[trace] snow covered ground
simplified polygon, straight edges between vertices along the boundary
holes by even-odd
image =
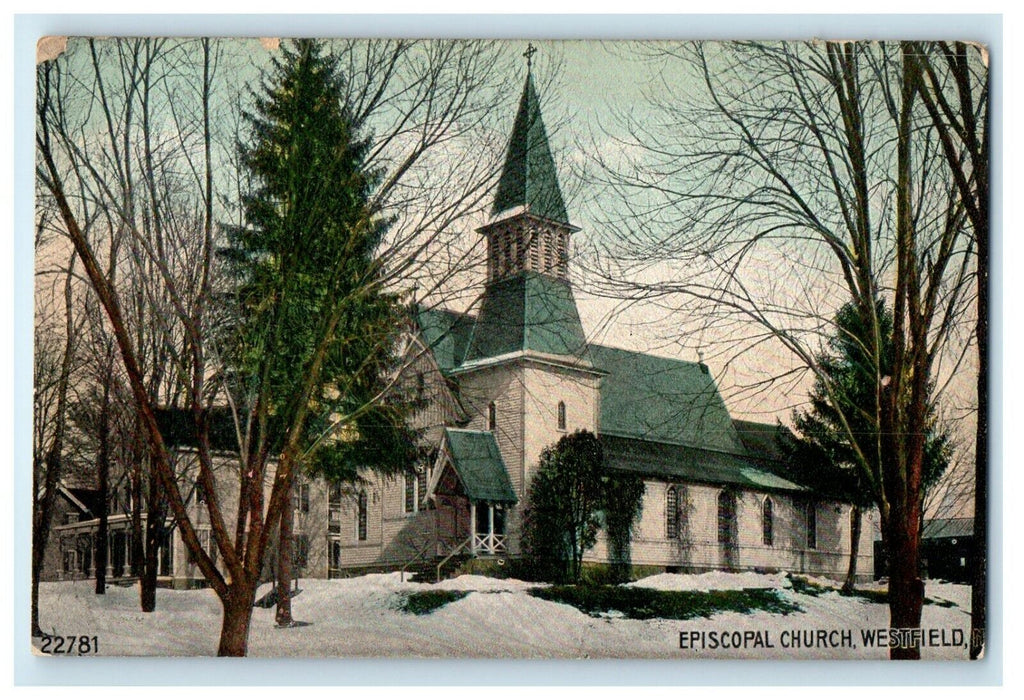
[[[615,614],[594,618],[568,605],[540,600],[525,592],[536,584],[468,575],[433,585],[400,581],[398,574],[380,574],[340,580],[301,580],[302,593],[293,600],[293,617],[310,625],[276,630],[273,609],[254,609],[249,648],[251,656],[352,657],[385,656],[431,657],[654,658],[888,658],[887,648],[864,646],[862,631],[888,627],[888,607],[827,591],[817,597],[794,592],[785,575],[709,573],[699,575],[661,574],[629,585],[668,590],[717,590],[773,587],[803,610],[789,615],[721,613],[704,620],[629,620]],[[64,635],[96,635],[101,655],[179,656],[210,655],[216,651],[221,616],[220,606],[214,592],[159,590],[156,613],[139,613],[137,588],[110,587],[106,596],[94,596],[91,581],[42,584],[40,598],[42,628]],[[928,581],[926,596],[956,604],[950,608],[926,604],[921,628],[939,630],[933,640],[949,641],[958,629],[966,642],[969,629],[970,588],[959,585]],[[399,611],[405,593],[435,589],[471,591],[467,596],[420,617]],[[966,647],[930,646],[922,650],[923,659],[967,659]],[[809,636],[816,641],[811,648],[793,648],[794,641]],[[711,632],[728,645],[741,648],[712,648]],[[850,645],[842,640],[849,629]],[[829,640],[843,646],[831,649]],[[680,648],[682,634],[688,648]]]

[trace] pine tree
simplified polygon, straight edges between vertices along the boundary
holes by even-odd
[[[242,160],[256,187],[243,201],[247,226],[229,229],[229,247],[223,252],[235,283],[229,337],[234,388],[248,408],[248,455],[263,459],[280,454],[288,440],[298,441],[295,468],[286,470],[290,495],[297,469],[339,481],[356,479],[359,466],[395,473],[413,461],[415,441],[405,424],[408,403],[387,388],[394,369],[395,333],[399,327],[399,300],[381,288],[381,268],[374,256],[390,224],[375,213],[368,202],[378,177],[366,164],[370,143],[345,102],[345,81],[337,63],[319,40],[296,40],[282,47],[247,118],[252,134],[251,143],[241,145]],[[278,624],[291,625],[290,605],[292,508],[286,507],[281,518],[278,557]]]
[[[848,303],[841,307],[835,318],[836,333],[829,341],[827,350],[818,355],[817,362],[831,386],[832,398],[821,376],[816,380],[810,394],[810,410],[794,412],[794,424],[799,435],[798,439],[787,446],[793,466],[799,470],[801,479],[812,484],[816,490],[853,503],[849,567],[843,590],[848,593],[854,589],[860,535],[862,510],[871,507],[879,498],[856,465],[854,447],[842,425],[840,415],[844,416],[857,438],[857,448],[870,459],[878,459],[878,420],[875,391],[879,377],[885,377],[892,372],[892,340],[893,320],[891,312],[880,299],[876,304],[882,342],[883,367],[876,369],[865,350],[866,329],[854,304]],[[929,429],[925,443],[924,488],[933,485],[947,468],[951,457],[951,437],[935,419],[934,410],[930,409]]]

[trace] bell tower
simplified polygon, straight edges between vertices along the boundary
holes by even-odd
[[[527,504],[529,484],[543,449],[579,428],[596,432],[599,412],[599,386],[603,371],[594,366],[570,282],[569,257],[571,235],[580,230],[569,221],[529,64],[534,48],[527,48],[528,69],[489,220],[478,232],[487,238],[488,258],[486,284],[462,362],[450,374],[458,380],[460,398],[471,417],[467,429],[492,432],[519,503],[508,511],[509,552],[518,554],[522,510]]]
[[[570,235],[579,229],[569,222],[543,120],[530,66],[532,55],[536,50],[531,44],[527,50],[528,70],[492,209],[490,222],[478,230],[488,240],[488,284],[526,272],[534,272],[568,282]]]

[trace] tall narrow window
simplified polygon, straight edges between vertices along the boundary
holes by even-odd
[[[726,490],[721,492],[718,498],[718,541],[723,544],[730,545],[735,544],[736,520],[736,498],[733,492]]]
[[[293,505],[296,512],[301,513],[309,513],[310,507],[310,485],[307,483],[296,483],[294,486],[293,501]]]
[[[489,403],[487,411],[487,429],[493,431],[496,427],[496,405],[493,401]]]
[[[679,536],[679,495],[677,486],[673,485],[668,487],[666,494],[666,537],[669,539],[677,539]]]
[[[773,546],[773,504],[770,497],[766,497],[763,503],[762,510],[762,544],[769,547]]]
[[[406,473],[404,477],[404,513],[411,513],[416,511],[416,475]]]
[[[358,497],[357,526],[357,539],[364,542],[367,538],[367,518],[368,512],[367,495],[365,491],[360,491]]]
[[[422,464],[416,474],[416,500],[418,509],[423,509],[425,505],[428,477],[428,468]]]
[[[342,488],[337,484],[331,484],[329,488],[328,513],[328,532],[331,534],[340,534],[341,530]]]
[[[805,505],[806,544],[807,549],[817,549],[817,504],[813,501],[807,501]]]
[[[566,431],[566,407],[564,401],[559,401],[557,407],[557,427],[559,431]]]

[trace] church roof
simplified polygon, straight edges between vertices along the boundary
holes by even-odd
[[[599,433],[610,435],[673,444],[742,455],[746,452],[712,376],[705,365],[599,345],[590,345],[590,353],[596,368],[609,373],[601,380]]]
[[[532,272],[523,273],[491,283],[484,294],[479,315],[470,340],[465,363],[521,351],[532,351],[545,354],[586,358],[587,344],[571,288],[567,281]]]
[[[446,428],[443,440],[446,446],[448,456],[470,500],[506,503],[514,503],[518,500],[509,478],[494,435],[488,431],[477,431]]]
[[[739,455],[653,441],[606,435],[602,435],[601,440],[604,452],[606,466],[610,469],[638,474],[644,476],[673,481],[727,485],[756,490],[799,492],[806,493],[809,489],[788,479],[763,464]]]
[[[772,424],[739,419],[734,419],[733,424],[742,442],[748,453],[759,458],[780,461],[787,459],[780,444],[780,439],[794,439],[792,432],[786,427],[778,423]]]
[[[540,104],[532,79],[532,75],[528,72],[508,147],[505,162],[496,192],[492,215],[496,215],[509,210],[522,207],[529,213],[562,223],[568,223],[568,218],[558,181],[556,168],[541,115]]]
[[[456,368],[464,359],[473,328],[474,317],[468,314],[442,309],[421,309],[415,313],[415,319],[420,331],[420,339],[433,353],[435,361],[441,371],[446,373]]]

